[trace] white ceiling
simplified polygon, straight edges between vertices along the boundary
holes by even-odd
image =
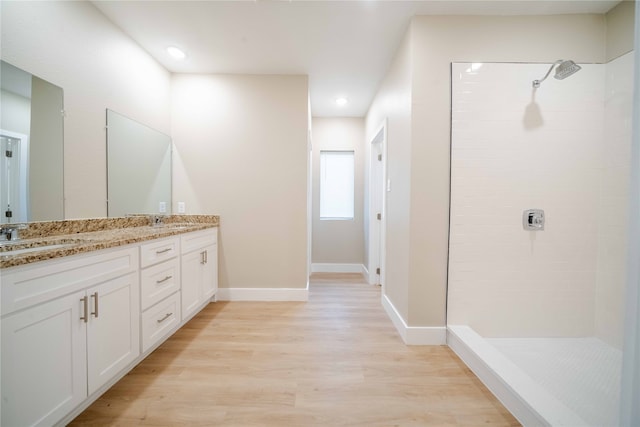
[[[605,13],[620,0],[575,0],[565,1],[525,0],[513,1],[509,0],[377,1],[271,1],[92,1],[93,4],[168,70],[175,73],[303,74],[309,75],[311,106],[313,116],[364,116],[406,30],[413,15],[491,15]],[[178,46],[187,53],[187,58],[180,62],[174,60],[165,52],[168,45]],[[350,100],[346,106],[336,107],[335,99],[342,96]]]

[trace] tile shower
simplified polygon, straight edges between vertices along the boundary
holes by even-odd
[[[505,368],[518,385],[531,384],[519,397],[526,401],[528,392],[533,394],[531,405],[540,417],[537,421],[552,424],[615,425],[618,419],[620,376],[622,353],[626,249],[634,59],[633,51],[606,64],[579,64],[583,69],[562,81],[550,77],[534,90],[532,81],[543,77],[551,64],[497,63],[452,63],[451,215],[448,302],[448,325],[458,339],[480,345],[479,357],[495,358],[486,365]],[[522,213],[528,209],[544,209],[545,230],[524,231]]]

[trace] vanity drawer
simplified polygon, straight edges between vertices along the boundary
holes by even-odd
[[[138,247],[105,251],[97,255],[78,255],[22,266],[7,270],[0,270],[0,281],[2,285],[1,308],[2,316],[20,309],[26,308],[118,277],[136,271],[138,262]]]
[[[141,267],[143,268],[175,257],[180,253],[179,248],[180,241],[178,237],[164,239],[141,245],[140,252]]]
[[[141,271],[141,307],[143,311],[162,300],[176,291],[180,289],[180,263],[178,257],[150,267],[146,268]]]
[[[217,244],[217,228],[208,229],[185,234],[181,236],[181,249],[183,255],[197,249],[199,249],[212,244]]]
[[[180,309],[180,293],[177,292],[151,308],[142,314],[142,352],[145,352],[164,337],[177,328],[180,323],[181,316]]]

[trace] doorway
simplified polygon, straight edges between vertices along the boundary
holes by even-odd
[[[387,155],[386,143],[387,139],[386,132],[387,125],[385,120],[376,132],[374,137],[371,141],[370,154],[370,186],[369,209],[369,266],[368,270],[369,274],[368,281],[371,284],[381,285],[384,293],[385,273],[386,215],[386,167],[387,163],[386,159]]]
[[[0,151],[1,155],[0,166],[0,210],[2,214],[0,219],[0,223],[7,223],[26,222],[29,216],[28,191],[28,162],[29,140],[27,135],[9,131],[0,130]]]

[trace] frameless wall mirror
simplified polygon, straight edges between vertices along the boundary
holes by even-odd
[[[12,223],[32,221],[60,220],[64,218],[63,167],[63,89],[39,78],[8,63],[0,60],[0,223]]]
[[[171,206],[171,157],[172,145],[170,137],[160,132],[128,118],[111,110],[107,110],[107,209],[109,217],[117,217],[135,214],[170,214]]]

